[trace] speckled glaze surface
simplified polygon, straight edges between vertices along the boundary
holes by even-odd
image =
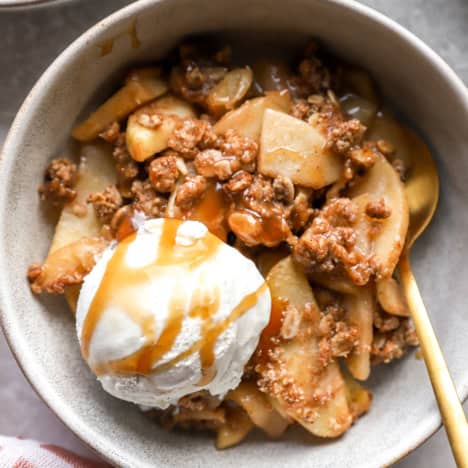
[[[468,317],[464,311],[467,279],[465,236],[468,231],[468,212],[464,209],[468,195],[468,158],[464,155],[468,144],[468,97],[464,86],[444,62],[406,30],[364,6],[349,1],[293,0],[286,2],[263,0],[212,1],[208,0],[141,0],[105,19],[78,39],[52,64],[28,96],[12,126],[3,150],[0,171],[0,301],[2,325],[14,354],[29,380],[46,402],[72,430],[113,464],[128,467],[163,466],[218,466],[374,467],[388,465],[416,447],[438,427],[440,419],[423,363],[412,355],[393,365],[377,369],[369,383],[375,395],[372,410],[343,437],[335,441],[318,441],[299,431],[289,431],[286,440],[272,442],[254,434],[242,446],[222,452],[215,451],[211,438],[199,434],[167,433],[149,421],[132,405],[116,400],[103,392],[81,359],[72,318],[61,298],[36,298],[30,293],[25,274],[28,264],[44,257],[53,228],[39,205],[36,188],[47,160],[63,151],[72,125],[84,108],[102,97],[124,68],[133,63],[163,56],[184,35],[204,31],[267,31],[277,47],[298,37],[318,36],[342,56],[371,70],[381,85],[383,93],[428,137],[436,155],[442,182],[440,206],[433,223],[414,249],[413,256],[416,275],[461,396],[466,397],[468,390],[468,373],[464,344],[468,335]],[[99,44],[114,38],[113,52],[101,58]],[[140,45],[133,49],[128,32],[135,23]]]

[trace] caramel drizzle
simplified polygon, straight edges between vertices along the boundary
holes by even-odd
[[[214,346],[218,337],[235,321],[256,304],[259,298],[267,289],[267,285],[264,281],[259,288],[253,292],[245,296],[237,306],[233,310],[228,317],[216,323],[211,322],[209,326],[206,327],[204,336],[199,341],[195,343],[189,348],[176,357],[162,365],[157,367],[154,372],[159,373],[167,370],[178,362],[196,352],[200,352],[201,358],[201,362],[206,364],[205,371],[211,367],[214,361]],[[202,374],[205,373],[202,369]]]
[[[125,259],[128,249],[135,238],[134,234],[123,240],[116,248],[107,266],[99,288],[92,302],[83,326],[82,335],[82,355],[88,360],[91,339],[104,311],[110,306],[117,305],[143,330],[146,344],[136,352],[124,358],[94,365],[93,370],[99,375],[109,371],[118,374],[136,374],[145,375],[164,371],[193,353],[199,352],[202,375],[199,385],[204,385],[213,379],[216,374],[214,364],[214,349],[217,337],[249,309],[255,305],[259,297],[266,289],[265,282],[254,292],[246,296],[225,319],[214,323],[212,317],[219,307],[219,289],[198,288],[191,298],[188,316],[202,320],[201,338],[188,349],[164,364],[154,368],[155,363],[171,349],[182,328],[185,313],[186,295],[180,284],[173,294],[165,327],[157,340],[151,310],[142,310],[135,299],[141,294],[141,286],[149,283],[150,278],[162,273],[165,267],[184,264],[186,268],[194,268],[207,259],[214,255],[221,241],[213,235],[208,234],[190,246],[177,245],[175,241],[178,228],[182,222],[174,219],[165,219],[159,245],[158,255],[153,264],[138,268],[127,267]]]
[[[227,224],[227,214],[229,205],[225,197],[223,189],[220,183],[215,184],[211,182],[209,185],[202,198],[185,216],[188,219],[197,220],[206,225],[210,232],[222,240],[226,241],[229,228]]]
[[[219,307],[219,289],[217,288],[213,291],[209,289],[201,288],[196,290],[191,300],[190,309],[188,316],[192,318],[200,318],[202,323],[201,334],[202,337],[206,336],[212,323],[212,317],[213,315]],[[202,348],[200,351],[200,362],[202,374],[202,377],[199,383],[200,386],[208,383],[214,378],[216,374],[214,366],[214,349],[206,349]]]

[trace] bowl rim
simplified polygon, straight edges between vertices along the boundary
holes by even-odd
[[[84,32],[63,50],[47,68],[36,82],[21,105],[6,136],[0,155],[0,186],[4,186],[10,175],[15,154],[16,140],[21,140],[23,135],[22,122],[27,116],[35,111],[40,99],[40,89],[57,75],[57,73],[95,38],[105,33],[108,27],[114,25],[155,5],[170,0],[137,0],[100,20]],[[124,461],[110,448],[93,438],[91,431],[74,418],[73,414],[68,412],[67,405],[52,400],[46,391],[49,384],[46,377],[36,372],[35,367],[27,359],[27,350],[23,345],[21,337],[15,335],[11,324],[15,311],[6,287],[4,276],[0,274],[0,324],[9,347],[14,357],[28,382],[42,400],[63,423],[85,444],[109,463],[118,464]],[[341,9],[363,17],[367,20],[376,23],[383,29],[392,34],[399,36],[420,55],[424,56],[440,73],[463,105],[468,111],[468,91],[463,82],[449,65],[433,50],[414,34],[395,21],[371,7],[360,3],[355,0],[316,0],[323,3],[330,3]],[[385,466],[389,466],[404,458],[430,438],[442,426],[441,415],[435,410],[425,416],[425,431],[409,440],[406,448],[385,462]],[[5,223],[2,218],[6,201],[5,193],[0,190],[0,244],[4,238]],[[468,380],[457,390],[462,401],[468,398]],[[0,254],[0,271],[6,271],[5,259]]]

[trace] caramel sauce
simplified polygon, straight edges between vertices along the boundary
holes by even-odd
[[[280,333],[284,317],[284,313],[289,303],[287,299],[280,297],[272,297],[272,302],[270,318],[269,322],[262,332],[256,351],[256,359],[260,360],[267,355],[268,350],[272,347],[272,338],[277,337]]]
[[[261,235],[260,237],[261,243],[267,246],[275,246],[279,244],[285,240],[290,232],[287,224],[282,215],[274,215],[270,217],[262,217],[257,213],[253,211],[249,210],[249,213],[255,217],[256,217],[261,226]]]
[[[216,323],[212,323],[205,331],[204,338],[200,345],[200,354],[202,363],[205,362],[212,364],[214,363],[214,347],[217,339],[232,323],[238,319],[248,310],[256,304],[261,294],[266,291],[267,287],[266,283],[262,283],[262,285],[255,291],[245,296],[237,306],[233,309],[228,317]]]
[[[192,345],[191,347],[173,359],[155,369],[156,372],[162,372],[166,370],[195,352],[207,353],[208,350],[211,355],[215,343],[217,339],[231,324],[242,316],[248,310],[256,304],[259,298],[267,289],[267,284],[264,282],[257,290],[245,296],[237,306],[233,310],[228,317],[216,323],[212,323],[201,340]]]
[[[201,289],[196,290],[192,297],[190,307],[189,317],[202,319],[202,324],[201,335],[206,336],[212,325],[212,317],[219,307],[219,289],[217,288],[214,290],[199,288]],[[202,371],[202,377],[199,383],[200,386],[208,383],[215,377],[216,373],[214,366],[214,347],[210,347],[206,343],[200,350],[200,363]]]
[[[115,239],[119,242],[132,234],[134,234],[136,230],[133,224],[132,219],[133,215],[134,215],[133,211],[129,211],[131,212],[125,214],[116,228]]]
[[[231,212],[231,202],[226,198],[221,184],[217,183],[210,183],[199,203],[194,206],[189,212],[185,214],[184,219],[196,220],[202,222],[208,229],[212,233],[225,242],[230,229],[228,219]],[[262,243],[267,246],[276,246],[286,239],[290,233],[289,228],[281,213],[279,213],[271,203],[265,204],[271,216],[262,216],[255,211],[248,208],[238,195],[236,202],[239,211],[249,215],[244,217],[243,222],[247,224],[241,230],[245,232],[259,232],[257,238]]]
[[[93,365],[93,369],[97,375],[105,373],[146,375],[163,371],[193,353],[199,352],[202,376],[199,385],[204,385],[216,376],[214,363],[215,359],[214,350],[217,338],[236,320],[252,307],[266,288],[265,283],[252,293],[246,296],[225,319],[214,323],[213,316],[219,308],[220,298],[218,289],[209,284],[208,279],[200,278],[200,285],[192,295],[187,312],[187,294],[181,282],[173,293],[165,326],[157,339],[153,311],[145,309],[141,304],[142,287],[148,285],[152,276],[165,274],[165,267],[179,266],[192,270],[214,255],[221,242],[216,236],[209,234],[189,245],[176,244],[176,233],[182,221],[173,219],[165,219],[159,243],[157,258],[149,265],[134,268],[127,265],[126,258],[129,247],[136,237],[135,233],[122,240],[117,247],[107,265],[106,270],[91,305],[83,325],[82,334],[82,355],[88,360],[91,339],[104,311],[113,306],[117,306],[134,322],[139,325],[144,335],[146,344],[136,352],[124,358]],[[170,350],[181,331],[185,316],[201,319],[201,338],[188,349],[159,367],[155,367],[159,359]]]
[[[226,215],[228,210],[228,204],[223,192],[222,185],[218,183],[210,183],[199,203],[195,205],[187,215],[185,218],[199,221],[206,225],[209,231],[225,242],[227,238],[228,228],[226,219]]]

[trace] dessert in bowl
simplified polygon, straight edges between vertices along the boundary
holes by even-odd
[[[422,140],[383,109],[372,79],[365,71],[342,63],[322,51],[316,42],[309,42],[300,60],[269,60],[263,55],[251,64],[233,65],[231,55],[243,57],[228,45],[216,46],[202,38],[181,44],[166,62],[130,70],[122,87],[72,130],[73,137],[82,144],[78,168],[70,159],[52,159],[38,192],[44,202],[62,209],[48,255],[42,264],[31,264],[28,275],[34,293],[65,294],[76,315],[77,333],[83,356],[108,393],[141,406],[167,426],[216,431],[218,449],[239,443],[255,425],[276,439],[294,422],[320,437],[338,437],[369,409],[372,394],[357,382],[368,380],[372,363],[390,362],[418,343],[395,271],[408,229],[408,206],[405,193],[405,175],[422,151],[429,151]]]
[[[286,440],[280,439],[273,444],[249,438],[246,443],[223,454],[224,463],[246,460],[253,444],[260,464],[272,459],[270,452],[274,451],[280,464],[284,460],[307,464],[310,456],[316,456],[320,465],[335,464],[349,456],[352,463],[367,463],[360,453],[352,456],[348,449],[365,435],[372,442],[365,457],[370,465],[386,463],[421,439],[423,433],[427,435],[438,421],[431,406],[430,391],[426,394],[422,385],[415,386],[416,379],[425,375],[415,359],[408,358],[377,374],[369,383],[375,395],[373,409],[341,438],[331,444],[302,444],[291,438],[295,431],[280,426],[292,426],[296,422],[314,434],[330,437],[343,433],[359,415],[367,410],[370,402],[369,393],[356,379],[365,380],[369,371],[370,357],[376,358],[378,348],[372,336],[382,332],[380,359],[387,360],[401,353],[403,348],[414,343],[404,304],[398,291],[397,280],[392,276],[404,238],[406,228],[405,217],[404,186],[397,170],[405,166],[405,146],[418,151],[426,151],[424,144],[410,131],[402,128],[386,110],[376,113],[381,103],[374,103],[370,94],[366,97],[354,78],[344,78],[344,94],[334,85],[303,96],[295,95],[294,86],[272,91],[261,90],[251,85],[258,69],[252,65],[252,80],[245,94],[237,93],[231,108],[222,108],[227,102],[210,97],[208,104],[190,102],[179,87],[162,75],[167,87],[159,86],[160,94],[112,119],[102,128],[95,128],[96,114],[87,121],[88,112],[83,113],[84,126],[77,126],[73,134],[80,139],[88,141],[79,152],[84,158],[78,167],[79,177],[77,185],[73,185],[73,163],[54,163],[48,171],[48,179],[41,192],[53,196],[53,186],[58,184],[64,189],[62,194],[70,199],[62,214],[57,228],[75,226],[74,234],[84,227],[85,237],[90,237],[88,228],[96,228],[96,214],[106,217],[106,204],[99,201],[110,201],[118,207],[112,217],[122,208],[121,217],[97,225],[101,228],[92,234],[96,242],[84,244],[86,253],[83,257],[78,250],[63,255],[59,262],[47,263],[70,239],[65,236],[54,237],[51,253],[43,265],[30,269],[30,278],[35,291],[49,288],[58,293],[61,287],[67,290],[67,298],[72,305],[76,302],[77,290],[76,286],[89,272],[89,286],[82,289],[78,303],[78,330],[83,355],[101,381],[108,380],[104,387],[116,393],[123,388],[115,383],[124,375],[133,377],[148,373],[148,362],[141,366],[133,362],[122,362],[122,346],[113,346],[113,336],[131,343],[138,334],[142,347],[157,343],[157,334],[164,331],[154,317],[166,313],[163,307],[154,311],[149,333],[126,334],[131,328],[127,319],[134,316],[135,303],[123,294],[117,294],[119,304],[126,303],[123,312],[103,306],[97,315],[93,304],[101,295],[101,288],[109,270],[104,271],[111,262],[115,266],[122,250],[130,247],[141,236],[157,243],[158,231],[164,232],[175,218],[181,223],[169,238],[175,246],[177,237],[196,246],[205,236],[217,236],[221,250],[231,249],[246,262],[245,271],[252,271],[264,278],[273,304],[265,318],[262,305],[257,329],[245,330],[252,339],[240,361],[243,368],[242,382],[238,375],[223,388],[209,389],[210,382],[222,377],[220,362],[223,356],[216,346],[207,347],[213,356],[202,365],[202,343],[191,334],[191,343],[187,343],[187,350],[195,343],[197,349],[193,353],[199,362],[190,385],[199,385],[202,390],[195,398],[191,387],[187,387],[187,395],[178,394],[172,399],[140,402],[152,407],[150,414],[171,425],[194,426],[197,412],[203,408],[209,410],[200,421],[200,426],[215,429],[218,434],[218,447],[227,446],[241,440],[254,423],[261,428],[266,416],[274,418],[276,423],[265,424],[266,429],[275,427],[274,436],[284,433]],[[192,431],[187,436],[180,432],[173,436],[158,430],[156,425],[123,403],[106,396],[93,381],[92,372],[80,363],[77,339],[72,337],[73,329],[72,318],[50,313],[51,307],[41,307],[30,296],[26,295],[39,313],[22,322],[32,327],[31,320],[44,320],[42,341],[34,340],[36,353],[47,367],[57,370],[48,374],[31,371],[31,365],[26,365],[26,370],[39,388],[47,389],[46,398],[70,426],[114,462],[128,465],[143,464],[153,444],[174,458],[174,464],[181,462],[189,451],[207,462],[222,463],[217,453],[210,450]],[[136,17],[131,15],[132,21],[117,20],[113,34],[119,37],[111,53],[98,58],[103,50],[102,44],[109,36],[94,36],[93,48],[87,50],[94,67],[102,76],[101,97],[93,100],[93,111],[116,90],[118,95],[125,95],[128,86],[141,89],[142,80],[151,78],[154,85],[159,77],[150,70],[155,62],[147,60],[155,56],[161,60],[181,37],[196,30],[214,29],[214,25],[208,26],[209,20],[218,14],[207,7],[204,11],[206,24],[193,24],[188,28],[182,23],[173,30],[174,37],[170,40],[156,39],[161,46],[156,53],[145,39],[151,36],[154,45],[155,34],[147,17],[141,15],[136,23],[140,48],[134,49],[126,34]],[[410,93],[404,88],[410,84],[398,81],[398,69],[389,70],[385,61],[380,61],[378,67],[365,56],[360,57],[343,37],[343,29],[337,28],[332,36],[315,21],[312,28],[301,22],[299,12],[310,7],[294,6],[294,20],[300,31],[320,37],[324,43],[353,63],[363,63],[376,77],[384,92],[388,96],[429,134],[439,152],[441,136],[431,122],[429,113],[424,113],[424,100],[414,87]],[[31,196],[28,203],[34,204],[34,186],[39,180],[48,158],[63,154],[63,142],[70,130],[77,114],[97,86],[95,73],[88,75],[82,61],[72,62],[71,68],[62,67],[61,86],[48,89],[55,100],[63,103],[68,110],[49,115],[47,134],[60,129],[61,141],[49,146],[40,163],[34,165],[34,177],[27,175]],[[453,77],[431,54],[425,55],[402,33],[398,34],[384,21],[375,26],[376,18],[359,25],[364,32],[371,33],[375,27],[394,40],[393,44],[408,43],[408,54],[419,56],[409,66],[416,74],[418,69],[431,66],[453,84],[453,95],[446,90],[446,101],[462,116],[464,102]],[[119,180],[115,190],[105,188],[116,184],[115,178],[118,174],[111,153],[120,148],[117,139],[123,140],[130,155],[121,155],[136,163],[138,175],[126,188]],[[330,18],[340,18],[348,24],[347,32],[358,26],[354,23],[365,14],[358,6],[346,7],[331,2],[313,5],[314,11]],[[238,135],[245,117],[239,118],[239,114],[272,96],[276,104],[262,109],[260,130],[247,135]],[[216,138],[196,141],[194,155],[182,154],[188,145],[177,146],[174,136],[188,135],[186,125],[196,128],[200,126],[213,129]],[[195,108],[195,115],[181,115],[172,110],[164,115],[160,100],[167,99],[168,86],[172,92],[171,99],[182,99]],[[195,219],[212,234],[205,233],[199,240],[188,240],[186,235],[178,236],[178,230]],[[51,281],[47,274],[54,271],[48,265],[70,266],[76,261],[83,267],[80,271],[72,270],[58,282]],[[39,222],[43,233],[41,250],[45,255],[51,237],[47,232],[47,225],[40,211],[29,210],[30,221]],[[174,187],[167,188],[157,176],[162,168],[157,166],[162,157],[169,167],[175,167]],[[208,91],[216,89],[215,98],[221,94],[218,87],[227,76],[249,76],[249,71],[239,73],[238,64],[229,66]],[[144,2],[125,11],[163,12],[170,15],[171,7],[163,2],[154,4],[150,9]],[[407,440],[400,441],[397,432],[414,425],[414,414],[429,414]],[[242,27],[252,30],[252,26],[232,10],[225,18],[227,28]],[[23,240],[25,235],[11,228],[7,237],[7,258],[12,258],[15,244]],[[112,86],[103,78],[109,76],[116,70],[128,65],[130,56],[133,62],[131,76],[114,79]],[[169,131],[170,144],[144,157],[145,144],[161,144],[161,135]],[[206,313],[204,317],[196,317],[200,329],[212,330],[217,321],[214,313]],[[384,440],[369,434],[369,426],[378,432],[397,418],[399,423]],[[203,203],[205,193],[210,206],[218,196],[228,197],[229,203],[197,210],[198,205]],[[32,260],[41,260],[40,252],[32,250],[22,257],[23,273]],[[216,298],[215,285],[222,278],[216,278],[207,289],[208,298],[201,300],[203,304],[214,302],[209,296]],[[298,206],[302,198],[306,207],[304,217],[290,216],[295,202]],[[4,319],[9,337],[17,326],[13,315],[6,313]],[[39,131],[29,132],[29,138],[35,137],[36,149],[44,137],[44,127],[38,126]],[[288,381],[295,387],[300,383],[308,392],[305,396],[299,391],[293,395],[286,389]],[[245,295],[256,292],[252,284],[252,289],[243,291],[229,307],[232,312]],[[274,18],[269,25],[270,31],[280,27],[285,19],[272,12]],[[125,436],[129,441],[124,450],[119,450],[109,434],[120,440]],[[157,264],[156,269],[150,268],[162,282],[168,270]],[[401,346],[386,338],[396,329],[400,329]],[[200,194],[185,205],[183,193],[187,194],[187,187]],[[250,185],[243,188],[236,196],[234,182],[242,183],[242,179],[250,179]],[[225,236],[216,226],[219,212],[223,212]],[[391,225],[394,233],[381,242],[384,225]],[[251,149],[237,156],[234,151],[240,142]],[[249,13],[255,19],[267,11],[259,6]],[[86,323],[92,316],[101,318],[95,327],[87,327]],[[117,134],[115,142],[91,142],[99,134],[109,141]],[[379,125],[382,133],[371,136],[373,126],[376,122],[390,125]],[[39,353],[40,343],[52,347],[55,352]],[[57,175],[63,171],[71,173],[70,181],[57,179]],[[313,171],[302,166],[313,159],[319,170]],[[241,327],[234,322],[229,333],[241,335]],[[24,340],[14,346],[22,361]],[[114,335],[119,327],[117,317],[121,318],[125,334]],[[189,288],[173,297],[189,297],[193,291]],[[67,392],[73,391],[73,401],[62,394],[65,381]],[[354,105],[359,97],[372,105]],[[302,226],[293,223],[294,218],[307,219]],[[429,80],[427,84],[437,90],[438,80]],[[300,73],[291,58],[292,75]],[[372,59],[377,60],[377,49],[370,47]],[[73,409],[78,406],[83,409],[78,419]],[[85,181],[95,181],[99,187],[90,188]],[[388,128],[401,137],[392,143],[392,133]],[[290,373],[281,381],[282,367]],[[91,174],[98,174],[103,177],[85,177],[87,169]],[[309,51],[309,61],[315,63],[316,56]],[[343,135],[349,135],[353,144],[347,145],[347,138],[339,138]],[[345,173],[344,169],[348,169],[348,179],[339,181]],[[326,253],[322,258],[318,247],[325,247]],[[80,89],[81,95],[70,93],[70,89]],[[221,274],[232,279],[235,271]],[[327,411],[331,402],[336,403],[331,413]],[[365,124],[366,114],[375,120]],[[261,188],[262,197],[258,198],[253,195]],[[313,117],[326,114],[331,120]],[[136,65],[144,60],[146,65],[143,69]],[[120,130],[113,124],[114,119],[120,122]],[[13,196],[10,200],[14,207],[18,200]],[[62,303],[53,302],[58,309],[63,309]],[[161,294],[167,291],[155,283]],[[307,380],[312,376],[321,376],[312,382]],[[91,331],[90,336],[83,336],[83,330]],[[16,240],[12,244],[12,232],[16,232]],[[376,288],[378,282],[380,291],[378,302]],[[310,173],[321,176],[310,180]],[[132,400],[122,392],[119,397]],[[140,112],[147,104],[150,111]],[[299,441],[306,432],[298,432]],[[130,262],[120,267],[128,270]],[[420,261],[429,262],[423,254]],[[105,166],[97,170],[93,164]],[[155,376],[148,379],[160,383]],[[86,383],[78,390],[78,382]],[[187,317],[192,308],[186,307]],[[61,345],[56,346],[58,334]],[[340,369],[338,361],[346,364]],[[242,86],[242,78],[235,81]],[[173,150],[180,154],[166,154]],[[387,282],[382,291],[382,280]],[[181,244],[182,251],[189,246]],[[177,443],[177,452],[171,448]],[[367,319],[362,321],[363,310]],[[314,86],[323,87],[321,81]],[[247,405],[253,400],[255,395],[255,404]],[[322,378],[329,373],[329,380]],[[388,181],[382,189],[382,181]],[[397,218],[399,222],[387,222]],[[140,357],[146,354],[136,351]],[[259,416],[259,408],[265,410]],[[236,456],[226,455],[234,451]],[[244,62],[240,69],[246,70]],[[16,153],[22,154],[20,146]],[[131,297],[141,298],[137,293]],[[46,374],[48,384],[43,382]],[[288,40],[275,41],[281,44]],[[114,323],[109,329],[109,320]],[[116,360],[119,366],[113,369]],[[288,130],[280,133],[279,128]],[[359,294],[352,293],[358,288]],[[68,122],[65,130],[63,122]],[[246,310],[245,317],[251,312]],[[391,327],[384,330],[379,327]],[[63,364],[56,364],[63,359]]]

